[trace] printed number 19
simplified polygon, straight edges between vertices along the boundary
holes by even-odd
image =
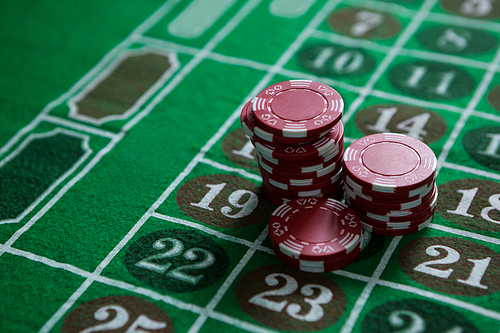
[[[228,200],[230,204],[238,208],[242,209],[238,212],[231,215],[233,208],[229,206],[222,207],[220,211],[223,215],[227,217],[236,219],[245,217],[249,215],[254,211],[258,204],[258,198],[256,194],[250,191],[241,189],[233,192],[229,195]],[[191,203],[191,205],[197,207],[211,211],[214,209],[210,205],[214,200],[217,197],[227,184],[228,183],[221,183],[219,184],[205,184],[210,189],[208,193],[197,203]],[[249,195],[249,198],[243,204],[239,203],[240,199],[245,195]]]

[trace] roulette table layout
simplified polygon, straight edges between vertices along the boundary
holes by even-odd
[[[500,332],[500,2],[495,0],[210,0],[87,1],[83,2],[7,0],[0,7],[0,332],[426,332],[457,333]],[[343,99],[342,129],[344,149],[365,136],[391,132],[417,139],[429,146],[436,158],[435,177],[419,198],[406,193],[413,207],[432,196],[434,219],[425,219],[420,231],[403,236],[377,234],[384,224],[371,218],[374,233],[364,232],[347,266],[327,273],[307,273],[275,254],[267,223],[280,202],[262,187],[273,171],[260,172],[259,161],[265,162],[240,124],[241,109],[269,85],[292,80],[319,82],[334,88]],[[361,191],[344,179],[345,191],[364,208],[372,205],[370,180]],[[381,196],[379,210],[392,205]],[[337,268],[338,258],[332,257],[327,264]]]

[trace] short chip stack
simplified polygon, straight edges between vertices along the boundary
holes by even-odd
[[[331,271],[343,268],[355,260],[360,255],[362,244],[362,234],[360,221],[352,209],[340,202],[330,198],[311,197],[295,199],[281,205],[273,213],[268,224],[271,243],[277,257],[289,266],[307,272],[319,273]]]
[[[344,106],[342,98],[332,87],[309,80],[291,80],[272,85],[262,91],[241,110],[241,127],[250,138],[256,149],[259,166],[263,180],[263,189],[270,201],[277,205],[301,197],[323,197],[342,198],[343,194],[342,163],[344,129],[340,121]]]
[[[390,133],[383,133],[366,136],[353,142],[346,150],[344,156],[344,185],[346,193],[346,203],[358,214],[363,229],[373,233],[392,236],[400,236],[416,232],[421,230],[431,223],[437,203],[438,192],[435,183],[436,157],[430,148],[422,142],[414,138],[400,134]]]

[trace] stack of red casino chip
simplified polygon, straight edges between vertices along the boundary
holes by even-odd
[[[242,128],[254,144],[263,181],[263,189],[270,201],[277,205],[301,197],[324,197],[343,198],[342,162],[344,129],[340,121],[344,106],[342,98],[332,87],[309,80],[290,80],[269,86],[242,108],[241,117]]]
[[[292,200],[279,206],[272,214],[268,226],[272,248],[279,259],[289,266],[306,272],[321,273],[340,269],[351,263],[359,256],[362,246],[362,233],[360,221],[354,211],[344,204],[331,198],[312,197]]]
[[[344,184],[346,195],[346,203],[358,214],[363,229],[373,233],[391,236],[400,236],[420,231],[432,222],[437,203],[438,191],[435,182],[435,172],[437,164],[436,156],[429,147],[417,139],[405,135],[392,133],[381,133],[367,136],[353,142],[346,150],[344,156]]]

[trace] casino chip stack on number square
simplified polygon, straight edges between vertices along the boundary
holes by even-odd
[[[306,272],[319,273],[340,269],[352,262],[359,256],[362,246],[362,232],[359,218],[352,209],[340,202],[330,198],[312,197],[292,200],[279,206],[273,213],[268,224],[271,243],[277,257],[289,266]]]
[[[309,80],[291,80],[272,85],[263,90],[251,101],[244,106],[241,113],[241,122],[243,130],[250,138],[255,147],[260,170],[263,180],[263,189],[269,200],[276,205],[301,197],[322,197],[343,198],[342,162],[344,129],[340,121],[344,106],[342,98],[332,87]]]
[[[373,233],[392,236],[400,236],[416,232],[421,230],[431,223],[437,203],[438,191],[435,183],[436,157],[430,148],[422,142],[414,138],[400,134],[390,133],[383,133],[366,136],[353,142],[346,150],[344,156],[344,186],[346,194],[346,203],[358,214],[363,229]]]

